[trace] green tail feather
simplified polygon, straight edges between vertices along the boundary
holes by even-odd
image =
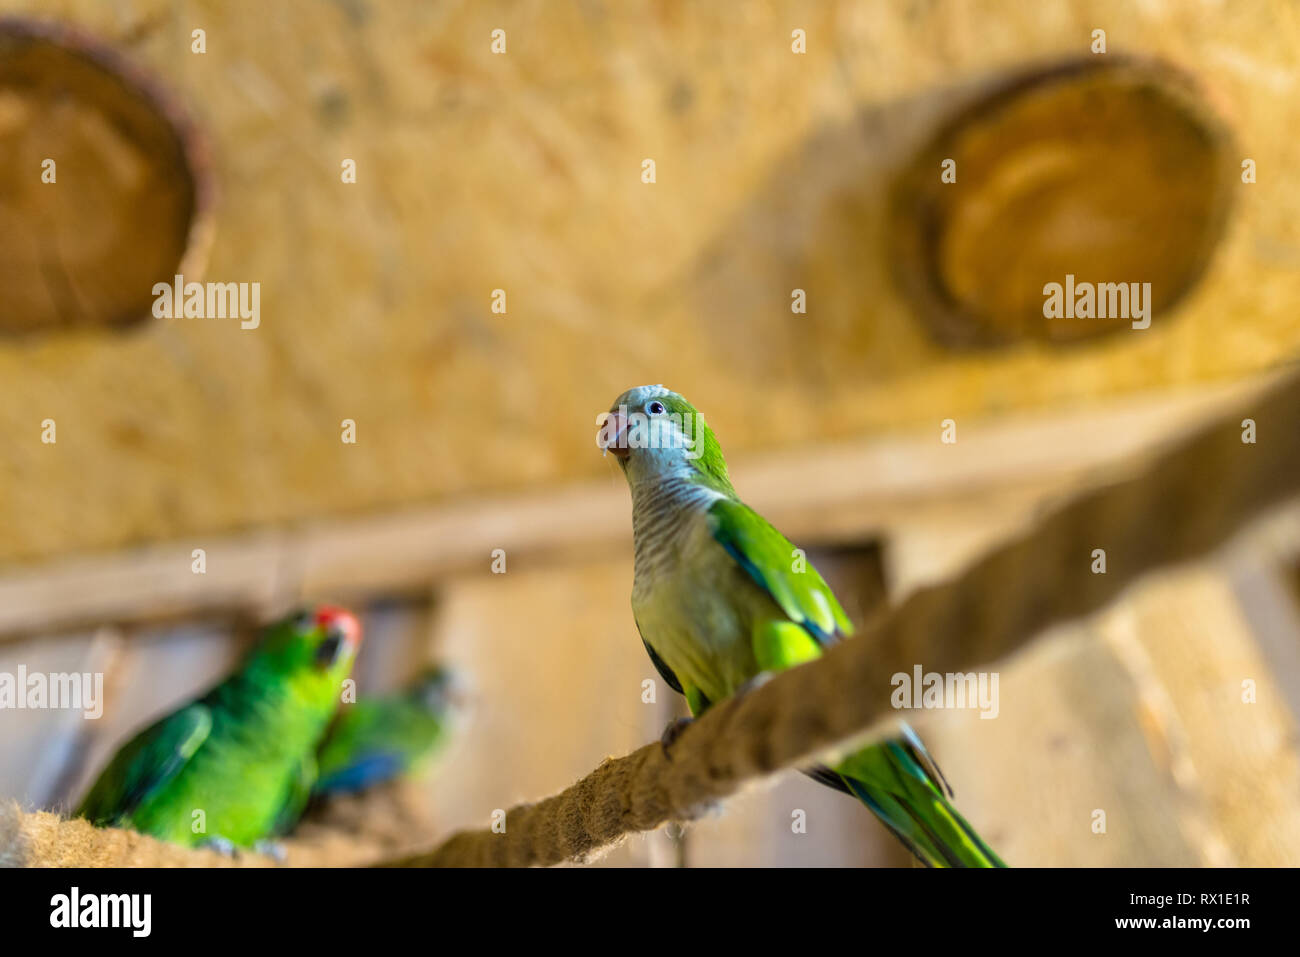
[[[905,726],[903,737],[867,748],[845,760],[835,768],[853,793],[902,841],[923,864],[930,867],[1006,867],[1004,863],[954,808],[945,795],[946,781],[914,733]]]

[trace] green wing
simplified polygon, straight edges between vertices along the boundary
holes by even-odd
[[[683,686],[676,675],[645,638],[639,624],[636,620],[634,614],[634,622],[642,638],[643,644],[651,660],[657,671],[673,690],[680,694],[684,694]]]
[[[852,625],[830,588],[820,575],[794,546],[757,512],[737,500],[720,499],[709,508],[715,538],[759,586],[763,588],[790,619],[807,630],[820,645],[828,645],[838,638],[852,633]]]
[[[317,764],[315,755],[309,754],[303,757],[293,772],[283,804],[271,829],[271,833],[278,836],[289,834],[306,812],[317,777]]]
[[[201,703],[195,703],[179,710],[148,727],[125,745],[114,757],[84,798],[77,813],[97,825],[111,825],[121,822],[160,788],[179,774],[210,733],[213,721],[210,709]]]

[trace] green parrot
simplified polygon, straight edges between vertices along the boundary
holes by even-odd
[[[312,792],[316,797],[358,792],[400,776],[421,773],[446,741],[460,703],[460,678],[448,667],[435,666],[428,669],[402,691],[391,695],[362,698],[341,710],[317,754],[318,776]]]
[[[120,749],[88,791],[77,813],[99,826],[125,827],[185,846],[210,846],[227,852],[235,847],[261,847],[298,820],[316,777],[315,753],[337,709],[362,636],[357,618],[341,608],[323,606],[287,617],[269,626],[239,670],[199,699],[149,725]]]
[[[602,422],[597,445],[616,456],[629,484],[633,505],[634,579],[631,602],[634,618],[650,658],[665,681],[683,695],[696,718],[713,703],[744,690],[762,675],[818,658],[826,647],[852,633],[851,623],[822,577],[773,526],[740,500],[730,481],[719,442],[696,410],[684,397],[658,385],[633,388],[620,396]],[[819,781],[859,798],[926,866],[1006,866],[947,800],[945,780],[913,731],[905,725],[898,738],[867,747],[830,768],[818,767],[805,772]]]

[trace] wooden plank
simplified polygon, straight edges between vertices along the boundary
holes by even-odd
[[[1290,711],[1292,720],[1300,726],[1300,577],[1294,564],[1269,560],[1257,552],[1243,549],[1228,561],[1228,572],[1243,615],[1262,655],[1275,688]],[[1293,542],[1300,546],[1300,535]]]
[[[693,867],[909,866],[912,856],[875,820],[871,812],[854,799],[823,786],[794,771],[753,787],[729,800],[713,814],[691,823],[686,832],[686,864]]]
[[[1252,617],[1242,606],[1243,593],[1221,563],[1211,563],[1154,579],[1110,618],[1143,650],[1152,682],[1162,688],[1174,733],[1167,735],[1175,767],[1183,763],[1203,794],[1209,824],[1198,829],[1210,864],[1256,866],[1290,866],[1300,859],[1300,810],[1294,797],[1300,790],[1300,757],[1295,748],[1300,728],[1279,685],[1288,676],[1273,672],[1252,628]],[[1253,697],[1246,694],[1246,681],[1252,682]],[[1293,643],[1300,632],[1290,632]]]
[[[1292,797],[1300,783],[1300,762],[1294,750],[1295,724],[1275,677],[1260,653],[1230,575],[1213,562],[1153,577],[1094,620],[1056,628],[1000,671],[999,715],[990,721],[971,711],[923,713],[916,722],[957,791],[958,805],[1013,865],[1068,866],[1277,866],[1293,862],[1300,853],[1300,814]],[[1256,681],[1258,701],[1247,705],[1241,696],[1243,678]],[[1093,833],[1092,814],[1106,812],[1106,833]]]
[[[378,599],[357,608],[363,628],[363,641],[353,672],[359,695],[382,694],[401,688],[421,669],[434,660],[431,599],[419,600]]]
[[[439,829],[489,826],[493,811],[546,795],[571,784],[606,757],[623,753],[658,737],[665,725],[676,697],[656,673],[641,644],[628,605],[632,576],[630,560],[575,565],[508,568],[504,575],[479,574],[445,582],[436,617],[439,655],[466,671],[474,696],[470,715],[439,766],[429,788]],[[651,842],[633,839],[600,858],[605,865],[651,862]],[[655,702],[642,701],[642,681],[655,682]]]
[[[83,712],[51,709],[6,709],[0,712],[0,800],[13,799],[28,807],[42,807],[50,803],[59,780],[76,757],[75,743],[81,726],[98,722],[85,719]],[[94,633],[75,633],[49,636],[41,640],[16,643],[0,647],[0,671],[16,676],[24,666],[28,674],[82,672],[95,664],[92,652]]]
[[[1011,866],[1193,866],[1206,863],[1168,810],[1178,801],[1179,788],[1169,771],[1153,758],[1140,724],[1139,690],[1124,664],[1091,627],[1076,625],[1055,629],[999,672],[999,711],[996,719],[984,719],[976,710],[920,712],[909,716],[948,778],[960,811]],[[1104,833],[1093,832],[1094,816],[1104,812]]]

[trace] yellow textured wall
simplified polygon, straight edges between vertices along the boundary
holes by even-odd
[[[940,420],[1242,375],[1281,362],[1300,346],[1300,191],[1286,179],[1300,164],[1300,11],[1287,0],[1202,4],[933,2],[929,4],[439,3],[3,1],[0,8],[64,17],[112,40],[174,87],[210,135],[220,196],[208,279],[262,283],[261,329],[194,320],[152,322],[125,336],[91,333],[0,342],[0,529],[1,562],[603,474],[611,469],[593,450],[594,415],[627,385],[662,380],[697,400],[731,451],[880,430],[936,426]],[[1063,352],[1032,344],[992,354],[949,354],[929,339],[886,276],[885,237],[859,231],[885,185],[870,122],[980,75],[1052,57],[1083,54],[1096,27],[1107,29],[1111,50],[1157,54],[1197,76],[1259,170],[1259,183],[1241,187],[1227,235],[1204,281],[1169,322]],[[809,316],[789,315],[791,277],[809,291]],[[57,419],[58,445],[40,444],[41,419]],[[489,32],[507,30],[508,55],[490,55]],[[358,161],[357,185],[339,183],[342,158]],[[339,442],[341,419],[357,420],[358,445]],[[792,28],[808,30],[808,54],[790,53]],[[508,314],[490,313],[490,292],[507,290]],[[641,184],[640,162],[656,159],[658,183]],[[192,29],[207,30],[207,53],[190,53]]]

